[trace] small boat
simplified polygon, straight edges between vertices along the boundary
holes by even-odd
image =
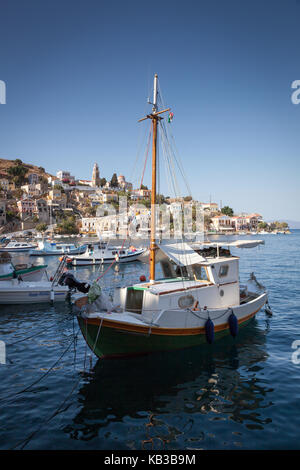
[[[81,266],[111,263],[114,261],[121,263],[125,263],[138,260],[138,258],[145,250],[144,248],[138,249],[131,245],[129,248],[124,248],[121,246],[109,246],[109,244],[105,242],[101,242],[94,245],[88,245],[87,252],[79,256],[67,258],[67,263],[73,266]]]
[[[23,281],[21,277],[16,278],[0,282],[0,304],[8,304],[12,305],[21,304],[44,303],[64,301],[68,299],[74,301],[78,295],[82,295],[82,293],[88,293],[90,288],[90,284],[86,282],[81,282],[76,279],[73,274],[69,272],[65,265],[66,257],[62,258],[54,275],[50,280],[31,282],[27,281]]]
[[[0,247],[0,252],[27,252],[31,250],[36,247],[36,245],[29,243],[20,241],[16,241],[12,240],[14,241],[10,241],[5,245]]]
[[[11,256],[8,252],[0,253],[0,281],[4,281],[20,277],[24,280],[29,281],[40,281],[46,271],[47,265],[19,264],[13,264]]]
[[[44,303],[61,301],[65,301],[69,292],[68,286],[53,285],[52,281],[39,281],[35,282],[23,281],[19,279],[13,279],[11,280],[0,282],[0,304],[21,304]]]
[[[60,243],[52,242],[43,240],[39,242],[36,249],[30,251],[30,256],[42,256],[61,255],[84,254],[87,248],[87,245],[78,246],[74,244],[66,243]]]

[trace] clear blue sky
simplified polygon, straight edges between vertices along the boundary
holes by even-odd
[[[129,178],[134,172],[139,142],[146,127],[136,121],[148,110],[146,102],[154,73],[158,73],[164,99],[174,112],[173,133],[194,198],[203,201],[211,200],[232,206],[236,211],[259,211],[266,219],[281,218],[300,220],[299,198],[300,107],[291,103],[291,83],[300,78],[300,2],[296,0],[237,1],[233,0],[148,2],[144,1],[56,0],[2,0],[0,4],[0,78],[7,84],[7,105],[0,105],[0,158],[18,158],[44,167],[53,174],[59,169],[70,170],[76,177],[91,178],[92,164],[98,162],[101,175],[110,178],[114,171]],[[150,184],[147,172],[145,184]]]

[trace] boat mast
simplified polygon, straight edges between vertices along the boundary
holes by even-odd
[[[170,108],[160,111],[158,111],[157,103],[157,99],[158,87],[157,88],[158,80],[158,75],[155,73],[154,80],[153,103],[152,113],[148,115],[144,118],[140,119],[139,122],[148,119],[152,119],[152,129],[153,133],[152,144],[152,179],[151,202],[151,223],[150,246],[150,283],[155,283],[155,253],[157,248],[155,234],[156,236],[156,212],[155,208],[156,202],[156,191],[157,169],[156,161],[157,159],[157,129],[159,120],[164,119],[159,115],[165,112],[170,110]]]

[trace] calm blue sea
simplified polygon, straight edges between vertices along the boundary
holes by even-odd
[[[300,364],[292,360],[292,343],[300,338],[300,231],[293,230],[291,235],[264,235],[265,245],[256,249],[234,251],[241,257],[240,266],[241,281],[247,280],[250,272],[255,272],[258,280],[268,288],[273,317],[268,317],[263,310],[239,334],[237,338],[224,338],[213,344],[182,351],[162,353],[131,359],[101,361],[91,354],[78,328],[77,321],[69,304],[50,306],[0,306],[0,339],[6,343],[6,364],[0,364],[0,449],[55,449],[160,450],[207,449],[300,449]],[[105,277],[104,287],[108,289],[134,281],[145,271],[145,267],[137,262],[111,270]],[[94,279],[100,274],[97,268],[77,268],[75,274],[78,279]],[[55,270],[57,259],[46,258],[50,273]]]

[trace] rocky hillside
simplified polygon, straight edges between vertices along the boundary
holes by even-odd
[[[8,169],[16,165],[16,160],[2,159],[0,157],[0,178],[5,178],[10,179],[12,178],[7,172]],[[49,174],[51,173],[46,172],[44,168],[22,162],[23,166],[25,166],[28,170],[28,171],[26,175],[27,178],[30,173],[35,173],[46,178],[53,175]]]

